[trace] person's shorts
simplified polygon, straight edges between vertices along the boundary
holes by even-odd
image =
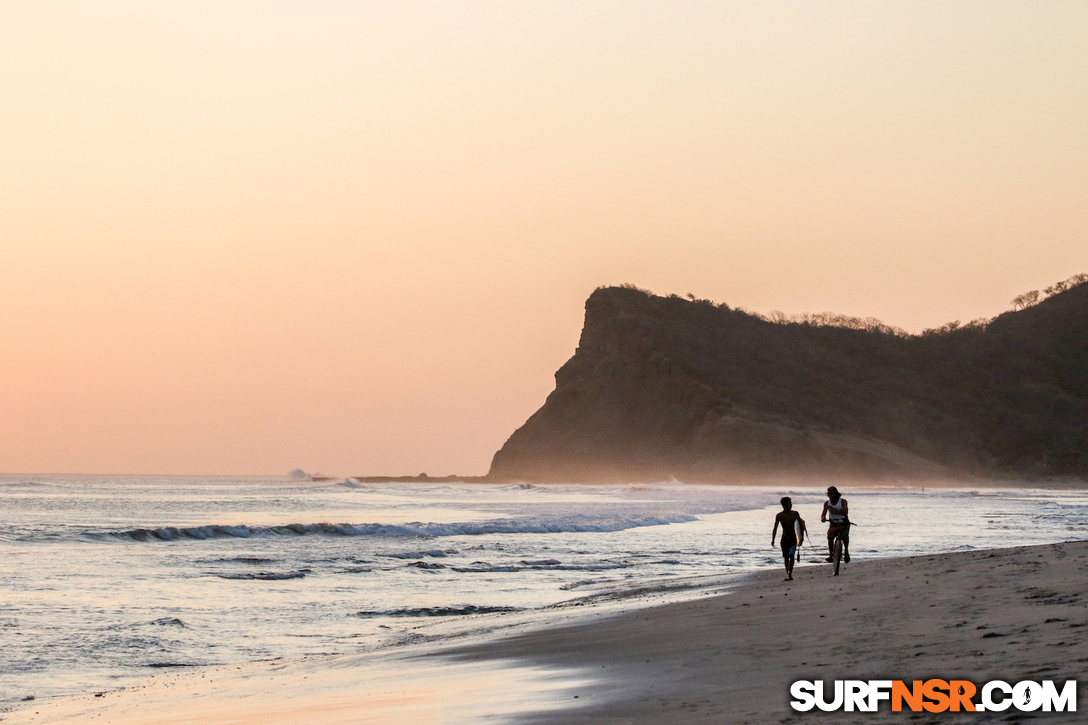
[[[782,551],[784,557],[788,556],[791,552],[795,550],[797,546],[797,541],[795,537],[787,537],[783,536],[780,543]]]
[[[837,524],[833,522],[829,527],[827,534],[828,534],[829,539],[837,533],[841,532],[841,536],[844,541],[849,541],[849,532],[850,526],[848,522],[845,521]]]

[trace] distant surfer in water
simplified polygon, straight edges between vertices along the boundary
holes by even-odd
[[[835,534],[841,535],[843,546],[843,561],[850,563],[850,556],[848,551],[850,522],[848,516],[848,507],[846,499],[842,497],[840,493],[836,487],[832,486],[827,489],[828,500],[824,504],[821,516],[821,522],[829,521],[829,527],[827,535],[829,555],[826,561],[832,563]]]
[[[775,538],[780,523],[783,529],[780,544],[787,574],[786,581],[793,580],[792,573],[797,554],[797,547],[802,543],[807,531],[805,524],[797,512],[792,510],[792,501],[790,497],[784,497],[780,500],[783,510],[776,515],[772,535],[772,547],[775,542]]]

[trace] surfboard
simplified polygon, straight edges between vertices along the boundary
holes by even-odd
[[[795,536],[798,546],[803,545],[803,531],[801,523],[799,519],[794,522]]]

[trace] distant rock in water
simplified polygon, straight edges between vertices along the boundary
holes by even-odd
[[[827,476],[893,478],[967,475],[1044,477],[1088,475],[1088,283],[1073,284],[1028,307],[964,326],[954,323],[914,336],[879,323],[838,326],[846,317],[769,318],[703,300],[661,297],[628,286],[597,289],[587,301],[584,327],[576,353],[556,374],[556,387],[543,406],[495,453],[489,475],[491,480],[550,481],[731,481],[753,476]]]

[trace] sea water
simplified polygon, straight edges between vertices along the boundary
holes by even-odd
[[[513,612],[538,613],[543,621],[566,605],[589,605],[641,591],[781,566],[781,555],[770,539],[778,498],[790,494],[813,535],[801,555],[803,566],[821,567],[827,544],[819,519],[823,487],[703,486],[676,484],[612,486],[432,483],[361,484],[353,480],[316,481],[268,478],[49,476],[1,476],[0,487],[0,703],[122,686],[166,669],[378,651],[418,638],[422,622],[495,620]],[[1088,493],[1078,490],[1011,488],[843,488],[855,523],[850,547],[854,560],[1082,539],[1088,535]]]

